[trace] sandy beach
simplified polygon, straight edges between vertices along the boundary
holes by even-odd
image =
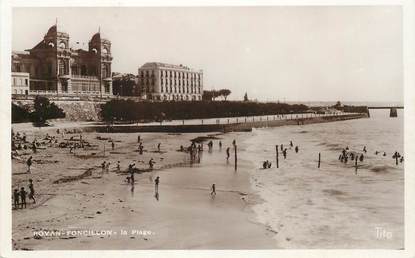
[[[95,139],[100,134],[92,133],[83,133],[83,139],[101,146],[96,154],[102,156],[104,142],[107,149],[105,157],[79,158],[86,155],[86,151],[76,150],[76,155],[69,154],[69,149],[49,148],[32,155],[35,162],[30,175],[25,173],[26,167],[24,162],[13,160],[13,188],[25,186],[28,179],[32,178],[35,184],[37,203],[28,205],[27,209],[13,210],[13,243],[15,249],[41,250],[48,249],[200,249],[208,248],[233,249],[272,248],[276,246],[269,231],[255,220],[251,204],[258,202],[258,197],[251,192],[248,170],[253,168],[250,162],[239,161],[238,172],[234,171],[233,162],[226,165],[224,148],[231,145],[231,140],[225,141],[222,153],[216,143],[213,153],[208,153],[206,145],[201,163],[188,167],[182,165],[189,162],[188,154],[176,151],[180,145],[188,146],[191,139],[201,135],[190,134],[178,135],[156,134],[140,134],[145,150],[142,156],[135,151],[137,147],[137,134],[101,134],[102,137],[111,137],[116,143],[115,151],[110,150],[110,142]],[[124,181],[126,176],[115,173],[115,164],[119,159],[124,170],[130,162],[134,162],[142,168],[147,168],[150,157],[154,158],[156,162],[154,171],[137,175],[134,187]],[[93,230],[109,230],[114,233],[109,236],[75,235],[34,237],[34,232],[42,231]],[[92,175],[83,179],[59,184],[52,184],[56,180],[69,176],[78,175],[92,168]],[[111,161],[110,172],[102,175],[100,165],[103,160]],[[155,199],[153,179],[160,175],[159,197]],[[210,187],[214,182],[217,186],[217,195],[213,200],[210,195]],[[158,142],[162,142],[160,154],[156,152]],[[174,165],[169,169],[159,169],[168,165]],[[126,231],[127,235],[121,235],[121,231]],[[203,167],[206,162],[210,167]],[[219,169],[211,169],[214,165]],[[76,136],[68,134],[66,137]]]

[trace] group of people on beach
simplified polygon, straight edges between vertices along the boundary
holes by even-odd
[[[33,179],[29,179],[29,183],[28,188],[29,188],[29,192],[28,194],[24,187],[21,187],[20,190],[18,188],[14,189],[13,196],[14,209],[25,208],[26,208],[26,197],[27,195],[29,199],[33,200],[33,203],[36,203],[35,196],[34,198],[35,192],[33,183]]]

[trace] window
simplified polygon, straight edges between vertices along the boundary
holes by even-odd
[[[25,84],[27,87],[28,83],[28,79],[25,79]]]
[[[87,75],[87,69],[86,65],[82,65],[81,68],[81,75]]]

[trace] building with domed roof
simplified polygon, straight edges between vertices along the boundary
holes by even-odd
[[[112,97],[112,91],[111,64],[112,63],[111,44],[109,40],[102,38],[100,31],[93,35],[88,45],[88,50],[80,49],[73,49],[69,46],[70,40],[69,34],[64,32],[59,31],[57,25],[52,25],[42,40],[34,47],[24,52],[12,51],[12,82],[18,76],[22,77],[22,73],[27,74],[30,79],[28,95],[35,95],[77,96],[89,96]],[[12,87],[12,94],[19,94],[23,91],[18,91]]]

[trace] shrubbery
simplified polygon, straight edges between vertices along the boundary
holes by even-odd
[[[58,107],[55,103],[51,103],[48,98],[41,96],[36,96],[34,103],[34,108],[33,112],[12,103],[12,123],[27,122],[31,121],[37,125],[45,125],[48,119],[63,118],[66,116],[62,109]]]
[[[12,114],[11,119],[12,117],[12,123],[30,122],[30,112],[25,108],[12,103]]]
[[[194,101],[172,102],[137,102],[130,100],[112,100],[102,105],[101,117],[105,121],[158,121],[163,120],[186,119],[212,118],[219,117],[228,117],[245,116],[262,115],[285,114],[292,112],[306,112],[309,108],[304,105],[291,105],[283,103],[266,103],[246,102],[224,101]]]

